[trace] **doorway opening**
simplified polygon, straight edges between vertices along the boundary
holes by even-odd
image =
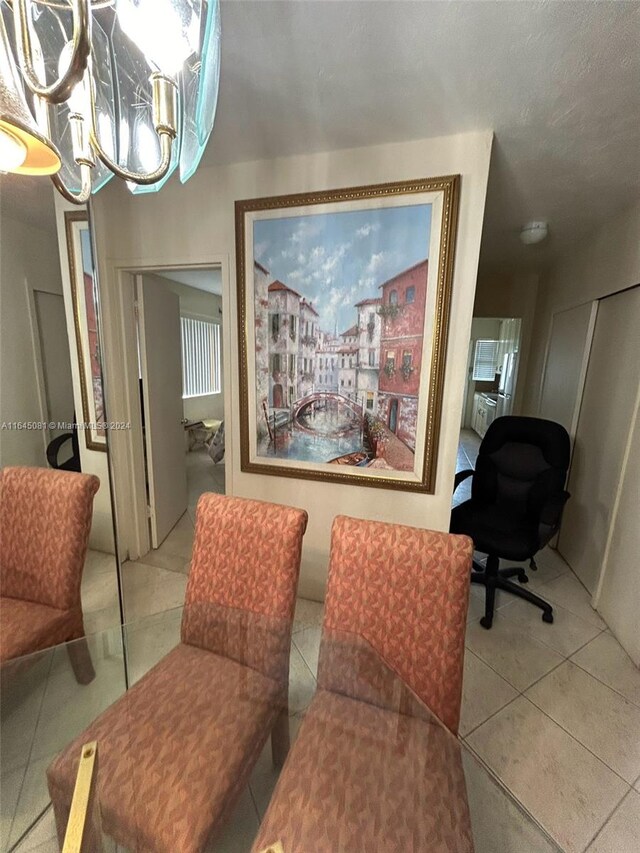
[[[521,318],[474,317],[472,322],[463,407],[456,471],[474,468],[481,441],[491,423],[498,417],[511,414],[514,408],[521,344]],[[453,497],[453,504],[457,505],[470,498],[471,480],[467,478],[458,488]]]
[[[123,564],[123,584],[126,618],[132,619],[182,604],[193,544],[196,504],[204,492],[225,493],[224,394],[222,360],[222,277],[220,267],[194,269],[136,270],[131,278],[134,295],[140,418],[139,449],[144,461],[144,478],[148,523],[147,537],[138,557]]]

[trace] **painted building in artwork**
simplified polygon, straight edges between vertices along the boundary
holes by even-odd
[[[255,347],[256,415],[257,435],[259,439],[266,435],[268,431],[263,406],[270,406],[270,374],[268,334],[269,329],[268,314],[269,304],[268,287],[273,281],[273,277],[267,269],[258,262],[254,262],[254,303],[255,325]]]
[[[414,451],[415,445],[425,315],[428,260],[425,259],[381,284],[381,302],[378,308],[381,319],[380,350],[380,364],[377,411],[379,416],[395,434]]]
[[[316,351],[316,390],[323,392],[337,392],[339,387],[338,368],[338,356],[337,352],[341,344],[340,339],[329,333],[320,330],[318,336],[318,343]]]
[[[355,304],[358,314],[357,326],[358,330],[357,349],[358,347],[356,386],[359,402],[363,403],[366,409],[371,412],[377,411],[377,406],[380,360],[380,348],[382,320],[378,312],[382,298],[367,298]]]
[[[337,351],[338,359],[338,391],[347,396],[354,396],[357,391],[358,336],[358,328],[355,324],[344,332],[340,334],[341,344]]]
[[[268,285],[268,330],[267,335],[269,359],[269,406],[276,409],[289,408],[298,397],[298,368],[299,352],[300,294],[277,280]]]
[[[319,315],[311,303],[302,297],[299,304],[298,364],[298,377],[297,398],[303,397],[315,390],[317,382],[316,374],[317,362],[316,350],[318,343],[318,335],[319,329],[318,325]]]

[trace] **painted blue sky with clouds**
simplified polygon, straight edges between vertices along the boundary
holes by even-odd
[[[380,295],[379,284],[428,257],[432,206],[423,204],[371,210],[330,213],[254,221],[254,256],[271,274],[313,303],[320,316],[320,327],[333,333],[336,324],[339,333],[353,325],[357,318],[354,304],[363,299]]]

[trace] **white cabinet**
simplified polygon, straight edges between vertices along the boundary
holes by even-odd
[[[483,439],[489,426],[495,418],[496,414],[496,406],[495,401],[489,399],[484,395],[480,393],[475,393],[474,398],[472,424],[473,430]]]

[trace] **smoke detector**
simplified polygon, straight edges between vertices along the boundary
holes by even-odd
[[[542,242],[548,235],[548,224],[544,221],[532,221],[523,226],[520,233],[520,240],[526,245],[532,245]]]

